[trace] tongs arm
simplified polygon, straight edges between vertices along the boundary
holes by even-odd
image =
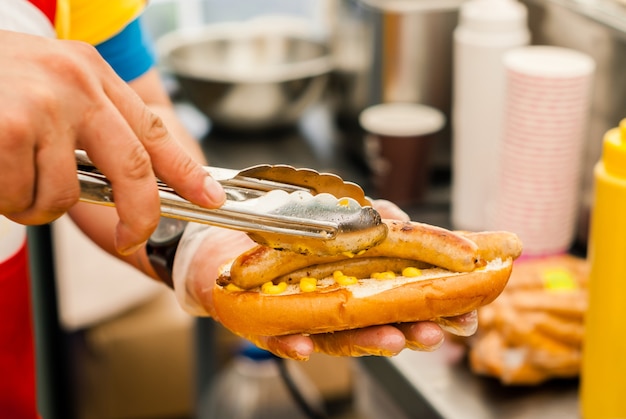
[[[321,193],[314,188],[307,188],[307,184],[327,184],[335,192],[353,194],[357,187],[361,195],[358,199],[364,203],[362,191],[356,184],[337,182],[337,176],[329,180],[329,175],[317,173],[308,169],[300,171],[286,166],[280,166],[274,170],[268,166],[260,166],[240,171],[209,167],[205,168],[224,188],[228,200],[218,209],[209,209],[198,206],[183,198],[164,182],[156,179],[161,203],[162,216],[217,226],[246,232],[257,242],[279,248],[288,248],[301,252],[330,253],[361,250],[382,240],[386,234],[386,227],[377,212],[368,206],[363,207],[358,201],[349,196],[338,197],[328,193]],[[76,150],[77,172],[81,190],[80,200],[101,205],[114,206],[113,190],[109,181],[92,163],[84,151]],[[347,238],[348,233],[353,234],[359,232],[366,234],[367,240],[335,240],[338,235]],[[310,239],[306,245],[300,243],[302,238],[314,239],[317,244],[312,244]],[[281,177],[292,181],[281,182]],[[333,186],[338,184],[346,187]]]
[[[160,198],[162,216],[244,231],[262,233],[267,232],[325,239],[332,239],[338,233],[338,226],[336,222],[317,220],[311,220],[301,217],[267,214],[260,214],[240,203],[253,197],[259,197],[267,193],[260,193],[249,186],[254,182],[245,179],[236,181],[229,179],[218,180],[226,190],[227,200],[222,207],[215,209],[208,209],[194,204],[183,198],[170,187],[161,181],[156,179]],[[114,206],[113,190],[106,176],[99,171],[82,151],[76,151],[77,172],[81,190],[80,201],[103,205]],[[266,184],[264,189],[270,190]],[[295,191],[303,188],[294,188]],[[224,171],[229,169],[217,169]]]

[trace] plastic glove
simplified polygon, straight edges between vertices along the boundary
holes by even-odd
[[[368,355],[391,356],[397,354],[406,348],[415,350],[430,351],[437,349],[444,341],[444,330],[463,336],[473,333],[477,325],[477,316],[475,312],[452,318],[396,325],[385,325],[345,331],[312,335],[294,335],[275,337],[247,335],[243,337],[280,357],[301,360],[306,360],[314,351],[335,356],[363,356]],[[219,321],[213,309],[212,292],[219,268],[255,244],[245,233],[190,223],[181,241],[174,264],[173,278],[176,295],[181,306],[189,313],[199,316],[210,316]],[[407,215],[395,205],[387,201],[374,201],[374,206],[381,214],[382,218],[410,219]]]

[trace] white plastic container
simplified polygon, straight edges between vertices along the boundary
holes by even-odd
[[[459,23],[454,33],[454,58],[452,122],[453,137],[452,146],[452,183],[451,220],[454,228],[469,230],[487,230],[487,207],[492,198],[498,158],[498,147],[503,127],[503,109],[505,94],[505,73],[502,58],[504,53],[513,48],[529,44],[530,35],[527,25],[527,8],[517,0],[469,0],[460,7]]]

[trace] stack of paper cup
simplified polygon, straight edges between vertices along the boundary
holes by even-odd
[[[595,63],[588,55],[566,48],[543,46],[527,46],[514,49],[506,53],[503,58],[506,71],[506,92],[503,136],[498,153],[499,161],[495,198],[489,209],[492,219],[492,228],[509,230],[517,233],[523,242],[526,256],[548,255],[566,251],[571,247],[575,234],[582,165],[582,152],[585,142],[593,73],[595,69]]]

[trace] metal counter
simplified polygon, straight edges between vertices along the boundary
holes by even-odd
[[[376,409],[394,409],[394,418],[451,419],[578,419],[578,380],[557,380],[538,386],[524,387],[504,386],[494,379],[475,375],[470,370],[464,357],[459,356],[458,349],[450,344],[445,345],[433,353],[404,351],[394,358],[367,357],[358,359],[358,368],[366,388],[360,395],[357,389],[357,407],[366,405],[359,410],[359,417],[364,419],[380,417]],[[370,406],[359,398],[371,400],[378,399],[377,406]]]

